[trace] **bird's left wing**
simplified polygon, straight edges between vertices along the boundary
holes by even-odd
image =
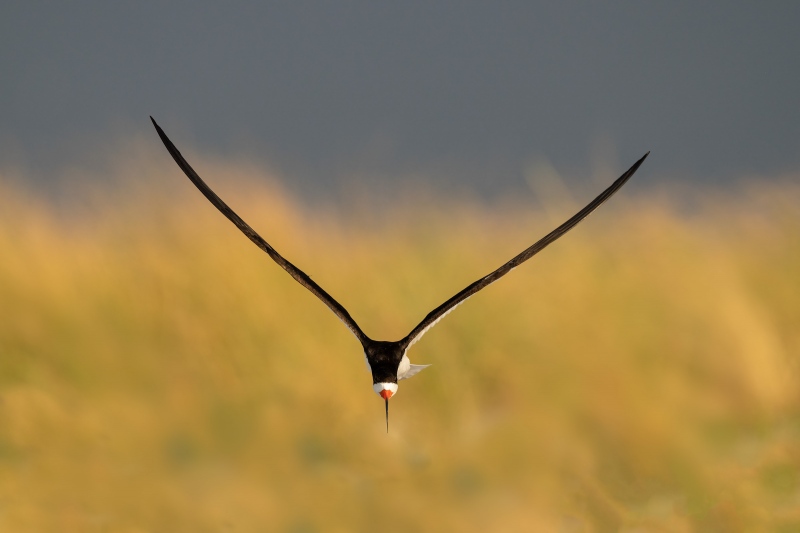
[[[152,117],[150,118],[159,136],[172,157],[187,176],[207,199],[241,231],[255,244],[266,253],[298,282],[320,299],[345,325],[365,347],[370,341],[343,306],[325,291],[306,274],[282,256],[212,191],[187,162]]]
[[[456,307],[471,296],[508,273],[516,267],[529,259],[570,230],[615,193],[630,179],[649,154],[648,152],[610,186],[585,207],[560,226],[500,267],[491,273],[474,282],[433,310],[404,338],[399,341],[404,351],[422,337],[433,326]]]

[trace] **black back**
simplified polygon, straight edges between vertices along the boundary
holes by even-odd
[[[370,365],[373,376],[373,383],[397,383],[397,371],[405,350],[399,342],[381,341],[370,341],[365,347],[365,354]]]
[[[396,383],[398,367],[406,350],[443,317],[466,299],[505,275],[569,231],[622,187],[633,175],[650,153],[646,154],[596,198],[580,211],[560,226],[494,271],[474,282],[433,310],[405,337],[399,341],[393,342],[371,340],[359,327],[344,307],[301,270],[282,256],[212,191],[187,162],[162,130],[151,117],[155,129],[168,151],[181,169],[208,200],[256,245],[264,251],[299,283],[315,295],[337,316],[362,344],[373,374],[373,383],[383,382]]]

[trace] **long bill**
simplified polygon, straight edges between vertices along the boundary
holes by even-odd
[[[389,425],[388,427],[388,398],[385,399],[386,418],[386,430],[388,434]]]

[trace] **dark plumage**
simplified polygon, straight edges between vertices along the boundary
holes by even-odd
[[[619,190],[633,175],[649,154],[647,153],[601,194],[567,221],[494,271],[474,282],[433,310],[406,336],[398,341],[378,341],[370,339],[360,328],[344,307],[303,272],[282,256],[216,195],[192,168],[154,120],[150,117],[159,136],[174,160],[205,197],[255,244],[264,251],[299,283],[305,287],[324,303],[360,341],[373,376],[373,389],[385,399],[387,407],[387,431],[388,427],[388,399],[397,391],[397,380],[410,377],[420,371],[424,366],[410,364],[406,356],[407,349],[420,339],[422,335],[448,313],[465,300],[487,286],[496,281],[561,237]]]

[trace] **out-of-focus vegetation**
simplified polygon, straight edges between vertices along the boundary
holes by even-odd
[[[800,188],[790,184],[718,194],[641,195],[631,185],[565,238],[452,313],[410,350],[411,361],[434,366],[402,384],[390,407],[390,433],[385,432],[382,401],[374,394],[358,343],[333,314],[248,241],[171,166],[140,175],[150,190],[89,195],[65,208],[7,184],[0,190],[0,532],[410,531],[800,531]],[[300,204],[279,190],[239,180],[223,168],[204,165],[203,172],[226,200],[276,247],[334,295],[374,339],[399,339],[436,305],[536,240],[599,191],[587,192],[576,204],[547,209],[521,200],[490,205],[442,198],[382,200],[390,209],[372,209],[366,201],[345,215]]]

